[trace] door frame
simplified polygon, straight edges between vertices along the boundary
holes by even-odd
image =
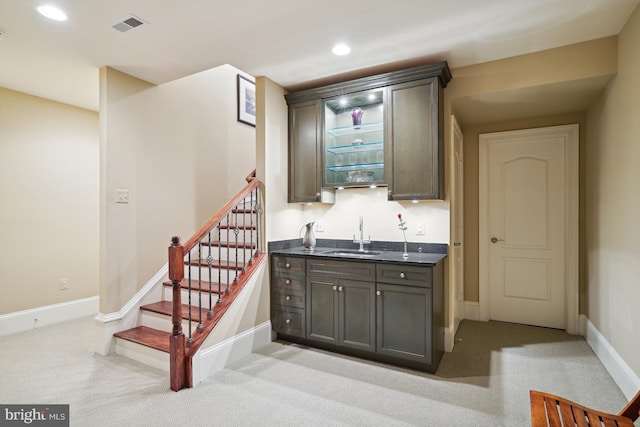
[[[557,126],[480,134],[479,139],[479,292],[479,312],[480,320],[486,321],[490,320],[489,254],[490,239],[489,234],[488,196],[489,192],[488,183],[488,151],[490,144],[499,143],[505,140],[526,135],[535,136],[555,135],[564,137],[566,144],[565,171],[565,281],[565,331],[571,334],[580,334],[579,321],[579,208],[579,124],[574,124]]]
[[[463,179],[464,169],[463,165],[464,159],[464,138],[463,133],[453,113],[450,118],[449,180],[450,184],[450,230],[449,269],[450,281],[448,305],[449,314],[447,324],[445,325],[447,333],[445,337],[445,351],[452,351],[454,344],[454,338],[460,323],[464,316],[464,199],[464,183]],[[456,157],[456,148],[460,155],[460,162]],[[460,253],[460,263],[455,253]]]

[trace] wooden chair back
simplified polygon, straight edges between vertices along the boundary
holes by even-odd
[[[619,414],[611,414],[594,410],[561,397],[552,394],[531,390],[530,395],[531,419],[532,427],[593,427],[597,426],[608,427],[630,427],[634,426],[633,422],[638,418],[640,407],[640,390]]]

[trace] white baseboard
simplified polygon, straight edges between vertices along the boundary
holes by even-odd
[[[596,355],[605,367],[619,387],[629,400],[640,390],[640,379],[635,373],[620,356],[593,324],[587,318],[585,336],[587,342],[591,347]]]
[[[113,335],[117,332],[129,329],[137,326],[140,315],[139,308],[142,305],[162,300],[163,282],[167,280],[168,276],[168,264],[165,264],[125,305],[122,309],[116,312],[108,313],[98,313],[95,319],[98,330],[96,333],[96,340],[94,344],[94,348],[97,354],[106,355],[114,352],[115,348]]]
[[[448,328],[444,328],[444,351],[447,352],[452,352],[453,350],[454,344],[454,340],[455,332],[451,330],[453,329],[446,327]]]
[[[469,301],[464,301],[464,319],[479,321],[481,321],[480,314],[480,307],[479,302]]]
[[[219,343],[196,354],[192,361],[193,383],[194,387],[209,375],[223,369],[230,364],[250,354],[256,350],[271,342],[271,322],[267,321],[263,323]]]
[[[21,332],[52,324],[75,319],[86,316],[95,315],[99,310],[99,296],[92,297],[55,304],[17,312],[0,315],[0,336]]]

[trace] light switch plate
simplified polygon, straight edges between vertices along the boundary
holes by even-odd
[[[424,235],[425,233],[424,228],[424,224],[420,223],[417,223],[416,226],[416,235]]]

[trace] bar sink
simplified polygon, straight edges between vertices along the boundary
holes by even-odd
[[[345,249],[341,250],[332,250],[323,253],[328,255],[344,257],[361,258],[367,258],[374,257],[381,254],[383,252],[375,251],[366,251],[352,250]]]

